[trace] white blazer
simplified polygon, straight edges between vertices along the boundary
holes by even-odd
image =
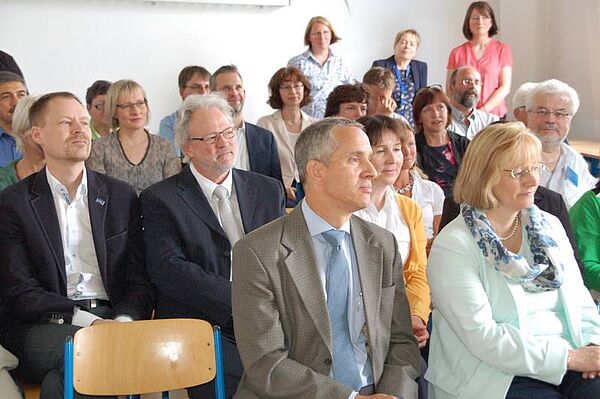
[[[429,364],[425,377],[429,384],[429,399],[483,397],[487,399],[504,398],[515,375],[526,376],[558,385],[566,372],[568,348],[565,341],[529,335],[526,293],[520,284],[510,282],[486,261],[466,225],[463,218],[459,216],[444,228],[434,242],[430,255],[427,273],[434,306],[433,315],[433,330],[430,347]],[[550,223],[550,230],[558,246],[548,251],[549,258],[554,264],[563,263],[565,270],[563,282],[558,291],[560,300],[565,311],[566,328],[577,348],[591,343],[600,344],[600,317],[589,292],[584,285],[567,236],[559,220],[548,213],[543,213]]]
[[[281,111],[279,110],[272,114],[262,117],[257,121],[257,125],[273,132],[275,139],[279,156],[283,181],[286,188],[291,186],[293,180],[299,181],[298,171],[294,156],[294,148],[290,142],[285,124],[282,118]],[[318,120],[301,111],[302,122],[301,129],[304,129]]]

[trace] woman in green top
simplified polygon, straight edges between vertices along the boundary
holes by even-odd
[[[45,164],[44,154],[40,146],[33,141],[31,137],[31,124],[29,118],[29,110],[40,96],[26,96],[21,99],[17,105],[14,112],[12,124],[13,129],[12,133],[15,139],[17,148],[23,155],[21,159],[0,169],[0,191],[9,186],[42,169]]]
[[[598,227],[600,224],[600,181],[594,189],[587,192],[579,199],[569,211],[569,215],[574,232],[581,259],[584,264],[584,274],[583,276],[585,284],[591,291],[592,295],[597,302],[600,300],[600,230]]]

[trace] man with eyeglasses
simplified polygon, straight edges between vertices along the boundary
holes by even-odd
[[[208,70],[201,66],[193,65],[185,67],[181,70],[178,77],[179,93],[183,102],[190,94],[200,94],[202,95],[210,93],[210,87],[209,83],[211,75]],[[179,109],[164,117],[161,121],[159,127],[159,135],[169,140],[173,145],[178,156],[181,157],[181,150],[176,146],[174,130],[176,124],[179,117]]]
[[[250,123],[244,120],[243,111],[246,94],[241,75],[238,68],[234,65],[225,65],[217,69],[210,79],[211,91],[220,92],[225,98],[234,111],[234,124],[238,131],[237,136],[237,151],[235,163],[235,168],[258,173],[277,179],[283,183],[279,157],[274,136],[271,131]]]
[[[576,150],[564,142],[569,133],[572,117],[577,112],[579,105],[579,99],[576,91],[565,83],[555,79],[551,79],[540,83],[533,88],[526,97],[526,104],[528,115],[528,126],[542,143],[542,161],[545,167],[540,176],[540,185],[555,191],[561,194],[568,208],[574,205],[577,200],[587,191],[595,186],[597,179],[591,175],[588,164]]]
[[[17,149],[15,140],[12,135],[12,120],[16,105],[20,100],[28,94],[24,79],[19,75],[13,72],[5,71],[0,71],[0,167],[6,166],[20,159],[21,155]]]
[[[449,130],[466,137],[470,140],[485,127],[498,120],[497,116],[475,108],[481,94],[481,77],[478,71],[469,65],[455,69],[451,74],[448,95],[452,110],[452,121],[449,127]]]
[[[277,180],[255,173],[234,169],[237,148],[236,129],[234,125],[233,110],[219,94],[191,95],[184,100],[175,130],[176,141],[189,163],[180,173],[154,185],[140,195],[144,224],[144,235],[148,271],[159,292],[155,313],[156,318],[172,318],[181,317],[202,319],[222,327],[226,396],[232,397],[243,372],[234,337],[231,302],[231,250],[236,241],[249,232],[275,219],[284,214],[286,197],[281,183]],[[214,397],[214,384],[210,383],[187,390],[191,399]]]
[[[105,80],[97,80],[87,89],[86,96],[86,105],[88,112],[91,116],[90,125],[93,140],[103,137],[109,134],[111,130],[111,124],[106,115],[105,110],[106,94],[112,83]]]

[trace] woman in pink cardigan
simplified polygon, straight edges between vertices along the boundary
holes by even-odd
[[[483,1],[472,2],[468,9],[463,24],[462,32],[467,39],[466,42],[452,50],[448,60],[446,85],[450,85],[449,79],[453,70],[463,66],[471,66],[477,69],[482,79],[482,89],[477,108],[485,112],[492,113],[502,118],[506,115],[507,109],[504,98],[510,93],[512,78],[512,56],[510,46],[492,38],[498,33],[498,29],[493,10],[487,2]]]

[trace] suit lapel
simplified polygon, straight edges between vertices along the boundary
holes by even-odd
[[[255,211],[257,200],[257,188],[249,183],[246,177],[240,173],[237,169],[232,169],[233,184],[235,188],[237,200],[241,215],[244,233],[247,233],[259,227],[256,222]]]
[[[332,339],[328,311],[316,261],[312,241],[302,213],[301,206],[297,206],[286,219],[281,240],[282,245],[288,249],[289,253],[284,261],[292,280],[308,314],[312,319],[321,338],[332,354]]]
[[[179,196],[185,205],[191,209],[197,216],[203,220],[205,224],[225,238],[228,239],[209,203],[188,166],[179,174],[177,183],[180,189]]]
[[[105,235],[105,222],[107,211],[109,204],[109,196],[107,188],[104,182],[100,180],[96,174],[88,170],[87,174],[88,184],[88,204],[92,235],[102,281],[108,281],[107,268],[107,259]]]
[[[375,242],[371,242],[372,238],[372,234],[358,217],[352,215],[351,224],[351,232],[357,263],[362,292],[368,331],[374,331],[377,325],[377,319],[379,311],[381,292],[383,255],[383,249]]]
[[[409,64],[410,66],[416,89],[417,88],[421,87],[419,66],[414,60],[411,60]]]
[[[31,198],[30,202],[36,216],[39,225],[50,248],[58,270],[61,281],[59,285],[65,289],[65,295],[67,283],[64,256],[64,251],[62,245],[62,236],[53,197],[46,176],[46,170],[45,168],[36,174],[31,190]]]

